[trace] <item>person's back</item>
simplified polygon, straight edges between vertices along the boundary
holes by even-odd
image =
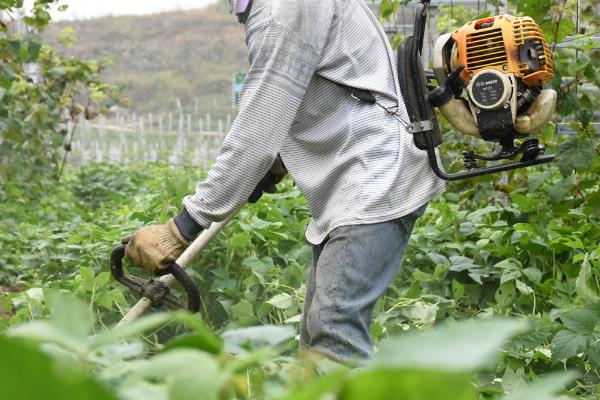
[[[444,190],[444,185],[429,169],[426,153],[417,149],[399,120],[387,114],[380,106],[396,111],[402,120],[408,121],[395,74],[395,60],[386,36],[377,20],[363,0],[254,0],[246,25],[247,40],[252,67],[247,77],[241,97],[241,112],[254,119],[243,128],[261,144],[260,152],[264,152],[264,146],[275,147],[280,141],[269,143],[262,139],[265,120],[275,116],[285,132],[277,132],[283,138],[279,150],[284,163],[301,192],[307,197],[313,218],[307,232],[307,239],[314,244],[321,243],[332,229],[345,225],[380,222],[407,215]],[[262,99],[268,106],[254,100],[267,84],[302,102],[288,109],[274,97]],[[338,84],[373,92],[381,105],[357,102],[344,87]],[[238,156],[231,152],[224,163],[239,163]],[[269,116],[260,115],[261,110],[276,114]],[[289,126],[282,122],[286,118],[293,120]]]

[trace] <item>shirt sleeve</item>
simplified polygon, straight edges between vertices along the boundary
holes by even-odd
[[[184,206],[189,213],[202,227],[207,228],[211,223],[224,220],[243,206],[258,183],[273,164],[292,125],[308,86],[317,68],[320,58],[319,52],[312,46],[302,40],[293,28],[270,20],[261,26],[253,29],[247,33],[247,42],[249,51],[251,66],[242,90],[242,99],[239,112],[217,158],[206,179],[198,185],[194,194],[184,199]]]

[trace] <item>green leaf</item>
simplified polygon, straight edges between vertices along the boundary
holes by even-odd
[[[444,256],[437,253],[432,252],[428,252],[427,255],[435,265],[450,265],[450,261]]]
[[[28,62],[32,62],[36,61],[40,53],[41,47],[42,49],[42,43],[34,37],[32,39],[28,41],[28,49],[27,47],[28,55]]]
[[[516,372],[512,371],[510,368],[506,368],[504,375],[503,375],[501,384],[504,391],[510,393],[514,392],[526,386],[525,380],[523,376],[523,370],[521,369]]]
[[[541,283],[543,275],[543,273],[538,269],[534,267],[530,267],[523,270],[523,274],[532,282],[536,284],[537,284]]]
[[[387,400],[392,399],[415,400],[430,400],[434,399],[453,400],[474,400],[478,398],[471,383],[469,374],[434,371],[410,370],[392,370],[380,369],[373,371],[367,371],[360,373],[345,384],[337,398],[341,400]]]
[[[375,356],[369,368],[392,368],[433,369],[443,371],[471,371],[487,365],[494,360],[501,345],[511,337],[527,329],[526,321],[508,320],[489,320],[487,321],[470,321],[454,325],[447,325],[423,332],[409,332],[382,343],[380,350]]]
[[[177,348],[193,348],[208,352],[213,354],[217,354],[221,352],[223,348],[223,340],[208,328],[205,323],[204,323],[195,316],[186,312],[180,312],[176,314],[177,319],[188,326],[194,329],[194,334],[175,339],[167,345],[165,349],[166,351]]]
[[[452,271],[459,272],[466,270],[478,269],[482,266],[474,263],[472,259],[467,257],[461,256],[450,256],[451,265],[448,269]]]
[[[533,294],[534,292],[534,290],[529,286],[520,280],[517,280],[515,281],[517,290],[523,295],[527,296]]]
[[[509,258],[509,259],[504,260],[494,265],[494,268],[497,268],[505,270],[509,270],[518,271],[522,268],[522,264],[518,260],[513,258]]]
[[[218,400],[221,389],[230,378],[229,374],[221,370],[217,361],[213,356],[196,350],[186,349],[175,349],[168,352],[158,354],[148,360],[132,362],[130,367],[133,372],[133,376],[151,381],[161,381],[167,383],[169,399],[176,400],[195,400],[199,399]]]
[[[580,103],[576,94],[572,92],[568,92],[561,95],[558,99],[557,110],[559,115],[568,116],[572,115],[578,111],[580,107]]]
[[[6,40],[4,48],[9,54],[12,58],[17,58],[19,57],[22,41],[18,39],[14,38],[9,38],[11,39]]]
[[[514,204],[516,204],[522,212],[532,212],[539,208],[539,200],[532,196],[528,196],[521,194],[515,193],[511,193],[510,196]]]
[[[268,300],[267,303],[272,305],[274,307],[280,309],[285,310],[292,306],[293,302],[293,297],[290,295],[286,293],[281,293]]]
[[[80,300],[74,297],[58,296],[53,302],[51,314],[51,319],[54,326],[64,331],[68,335],[76,339],[82,340],[88,337],[92,329],[93,320],[91,312],[88,306]]]
[[[251,269],[252,273],[257,277],[262,285],[266,284],[265,278],[269,271],[274,265],[272,258],[268,257],[261,259],[255,256],[252,256],[245,258],[242,264],[247,267]]]
[[[96,299],[96,303],[101,306],[107,309],[111,310],[113,306],[113,303],[119,305],[124,306],[128,304],[122,292],[118,289],[113,289],[113,290],[100,294]]]
[[[567,373],[552,373],[539,378],[532,383],[517,390],[509,395],[502,398],[502,400],[559,400],[565,398],[562,396],[558,396],[557,393],[564,390],[567,384],[573,381],[578,375],[572,372]]]
[[[79,271],[79,274],[81,278],[81,283],[84,288],[88,291],[92,290],[94,286],[94,279],[95,275],[93,270],[91,268],[87,267],[81,267]]]
[[[495,299],[498,305],[502,307],[506,307],[511,305],[516,295],[515,291],[516,289],[516,285],[514,281],[510,280],[501,285],[498,289],[495,294]]]
[[[535,20],[540,20],[545,17],[546,13],[554,4],[554,2],[550,0],[531,0],[527,1],[514,2],[516,6],[517,4],[519,13],[529,16]]]
[[[600,370],[600,344],[596,343],[595,343],[588,347],[587,352],[588,359],[595,370]]]
[[[10,330],[10,335],[24,337],[43,342],[47,342],[57,344],[69,350],[84,351],[84,342],[90,333],[92,328],[92,317],[91,312],[88,306],[75,297],[62,295],[57,295],[53,300],[51,318],[46,321],[35,321],[18,326]]]
[[[575,22],[570,19],[563,17],[560,21],[558,25],[558,29],[556,31],[555,42],[559,43],[562,41],[568,36],[576,32],[576,27]]]
[[[245,233],[242,232],[235,235],[230,238],[229,242],[232,249],[243,249],[248,246],[248,245],[251,241],[251,239],[249,235]]]
[[[598,73],[597,69],[596,69],[592,63],[588,63],[585,68],[584,71],[584,76],[590,80],[597,79]]]
[[[574,236],[563,242],[565,245],[573,249],[576,249],[585,250],[585,248],[581,240],[577,237],[574,237]]]
[[[564,177],[568,177],[573,171],[580,170],[579,173],[592,167],[595,157],[597,157],[596,148],[596,142],[592,139],[582,139],[577,137],[570,140],[565,141],[558,146],[558,154],[559,158],[558,163],[559,168]]]
[[[89,338],[87,342],[87,346],[90,351],[128,339],[135,337],[149,330],[158,328],[174,320],[174,315],[167,313],[155,313],[157,314],[148,315],[136,320],[125,326],[113,329],[101,334]]]
[[[589,260],[589,255],[585,254],[582,264],[581,269],[576,280],[576,286],[578,294],[583,298],[595,303],[600,302],[600,297],[592,290],[588,284],[588,282],[593,278],[591,264]]]
[[[529,192],[536,192],[543,183],[551,177],[552,173],[550,170],[545,170],[544,172],[531,174],[528,178],[528,186]]]
[[[201,335],[195,334],[197,335],[191,335],[178,338],[168,343],[163,351],[170,351],[176,349],[188,348],[200,350],[212,354],[218,354],[222,348],[222,341],[217,337]]]
[[[243,352],[243,349],[251,348],[272,347],[276,346],[292,338],[296,335],[296,330],[290,326],[272,326],[267,325],[263,326],[245,328],[225,331],[222,336],[227,350],[234,353]]]
[[[344,384],[346,377],[346,371],[341,370],[329,373],[315,380],[307,382],[303,382],[303,384],[293,390],[293,392],[284,399],[286,400],[312,400],[330,398],[328,397],[335,398],[334,394],[340,391],[340,387]]]
[[[600,315],[597,310],[589,308],[584,308],[582,309],[571,310],[561,314],[560,317],[565,326],[576,333],[584,335],[593,333],[596,326],[600,320]]]
[[[558,203],[564,201],[566,196],[576,187],[576,175],[572,174],[566,178],[554,184],[546,189],[547,194],[554,203]]]
[[[517,270],[510,270],[506,269],[508,270],[504,270],[501,276],[501,280],[500,282],[502,286],[505,283],[510,281],[515,280],[521,277],[521,272]]]
[[[29,339],[46,343],[52,343],[60,346],[67,350],[78,352],[84,351],[84,346],[82,342],[72,338],[65,334],[63,330],[54,326],[51,322],[45,321],[34,321],[11,328],[8,333],[9,335]]]
[[[233,320],[234,320],[239,324],[243,326],[251,325],[257,323],[258,321],[254,313],[253,305],[247,300],[243,300],[232,306],[229,312]]]
[[[380,13],[382,18],[387,18],[396,12],[398,8],[398,1],[388,0],[382,0],[379,7]]]
[[[555,335],[552,342],[552,359],[555,361],[567,360],[584,350],[587,342],[586,338],[569,330],[562,330]]]
[[[452,285],[452,289],[455,301],[459,301],[463,298],[465,290],[464,285],[454,279],[453,278]]]
[[[460,224],[459,231],[463,236],[469,236],[474,234],[478,232],[478,231],[474,224],[473,224],[469,222],[465,222]]]
[[[66,400],[117,400],[116,396],[103,386],[70,365],[66,365],[53,360],[49,356],[17,339],[0,336],[0,384],[2,392],[2,398],[24,400],[57,399]]]
[[[105,288],[107,288],[106,287],[110,281],[111,275],[109,272],[105,271],[106,272],[102,272],[96,276],[94,282],[96,289],[97,290],[101,290]]]

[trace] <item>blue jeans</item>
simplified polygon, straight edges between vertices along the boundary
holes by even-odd
[[[300,349],[314,351],[338,362],[361,364],[373,355],[373,347],[369,333],[374,305],[383,294],[399,270],[404,252],[416,221],[425,211],[426,205],[413,213],[398,219],[378,224],[346,226],[334,229],[323,243],[313,247],[313,262],[309,272],[306,297],[301,323],[300,336]]]

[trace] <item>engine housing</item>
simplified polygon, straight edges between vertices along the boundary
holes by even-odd
[[[456,45],[451,62],[451,70],[460,65],[466,66],[461,75],[467,82],[479,71],[483,69],[495,69],[508,74],[513,74],[528,86],[539,86],[547,83],[553,78],[553,65],[552,56],[545,39],[538,25],[529,17],[514,17],[510,15],[502,15],[469,22],[462,27],[454,31],[451,36]]]
[[[457,99],[439,107],[441,111],[455,127],[465,133],[493,141],[499,141],[529,134],[539,129],[548,122],[554,110],[556,102],[556,91],[542,89],[553,77],[553,64],[552,55],[539,26],[530,17],[515,17],[507,14],[471,21],[453,32],[440,36],[436,42],[434,52],[433,69],[439,85],[444,85],[449,75],[461,68],[460,76],[467,90],[461,96],[462,102]],[[539,100],[543,100],[543,106],[533,104]],[[524,117],[528,121],[523,124]]]

